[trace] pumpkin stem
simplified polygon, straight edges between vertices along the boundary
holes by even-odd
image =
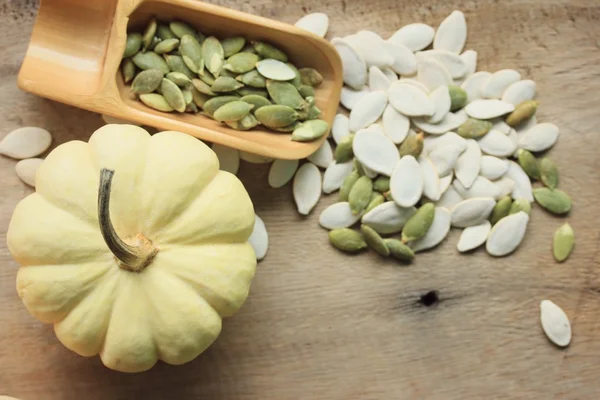
[[[119,266],[123,269],[135,272],[141,272],[145,267],[149,265],[154,257],[158,252],[157,248],[153,246],[152,241],[140,233],[128,240],[129,244],[122,240],[117,234],[110,218],[110,210],[109,212],[112,179],[114,175],[114,170],[103,168],[100,174],[100,178],[98,200],[98,214],[100,229],[103,237],[108,247],[117,259],[120,261]]]

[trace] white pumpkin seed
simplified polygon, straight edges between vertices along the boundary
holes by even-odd
[[[260,61],[256,64],[256,68],[260,74],[266,78],[281,81],[285,81],[293,79],[296,75],[295,71],[291,69],[288,65],[280,61],[273,59],[265,59]]]
[[[458,124],[459,122],[459,126],[466,122],[469,118],[464,108],[454,113],[455,118],[454,119]]]
[[[458,252],[467,252],[475,249],[479,247],[485,243],[487,239],[492,227],[490,221],[486,221],[481,224],[469,227],[468,227],[463,230],[457,245]]]
[[[488,72],[484,71],[480,71],[473,74],[462,83],[461,88],[466,91],[467,95],[467,103],[469,103],[482,98],[482,91],[483,87],[488,81],[492,74]]]
[[[398,82],[399,83],[404,84],[408,84],[416,87],[422,91],[426,94],[429,94],[430,92],[429,88],[427,87],[422,83],[415,79],[411,78],[401,77]]]
[[[321,168],[326,168],[334,161],[333,153],[331,145],[326,139],[321,146],[314,153],[307,157],[308,160],[316,165]]]
[[[471,76],[476,72],[477,66],[478,53],[473,50],[466,50],[459,56],[462,60],[466,67],[466,72],[464,76],[465,79]]]
[[[52,135],[45,129],[37,127],[23,127],[14,130],[7,134],[0,142],[0,154],[16,159],[23,159],[35,157],[43,153],[49,148],[52,141]]]
[[[440,146],[430,153],[428,157],[434,165],[440,176],[446,176],[451,173],[456,164],[459,157],[462,152],[460,148],[452,144],[450,145]],[[466,148],[466,142],[465,145]]]
[[[361,214],[353,214],[349,202],[339,202],[331,205],[322,212],[319,218],[319,224],[326,229],[330,229],[347,228],[353,225],[361,218]]]
[[[496,257],[502,257],[514,252],[521,243],[524,237],[527,227],[529,219],[529,215],[521,210],[520,212],[504,217],[494,225],[488,237],[486,244],[486,249],[489,254]]]
[[[501,178],[507,172],[509,165],[508,160],[502,159],[492,156],[484,155],[481,159],[480,175],[490,180],[496,180]]]
[[[385,132],[382,124],[378,123],[375,123],[360,131],[367,131],[372,133],[381,135],[385,135]]]
[[[473,183],[470,188],[465,188],[459,180],[455,180],[453,183],[454,188],[464,199],[482,197],[491,197],[495,199],[500,199],[500,190],[494,183],[483,177],[478,176]]]
[[[140,126],[140,124],[130,121],[115,117],[109,115],[101,114],[101,117],[106,124],[123,124]]]
[[[485,120],[499,117],[514,111],[515,107],[514,105],[495,99],[479,99],[468,104],[465,108],[466,113],[473,118]]]
[[[488,197],[481,197],[479,198],[474,198],[466,199],[454,206],[451,216],[452,226],[460,228],[464,228],[481,224],[486,220],[487,220],[493,209],[496,203],[495,199]]]
[[[412,121],[416,127],[425,132],[434,135],[441,135],[456,129],[466,121],[458,115],[450,112],[437,124],[432,124],[428,122],[423,118],[413,118]]]
[[[437,207],[445,207],[448,211],[452,212],[453,208],[458,204],[464,200],[455,190],[451,185],[442,195],[439,201],[435,203]]]
[[[402,44],[389,41],[383,43],[384,48],[392,58],[393,62],[390,68],[396,73],[400,75],[411,76],[417,72],[417,59],[414,53],[409,48]]]
[[[441,86],[431,92],[429,96],[430,100],[434,106],[434,112],[432,116],[427,121],[432,124],[436,124],[440,122],[447,114],[450,110],[451,102],[449,91],[447,86]]]
[[[433,59],[443,66],[450,74],[451,78],[461,78],[467,74],[467,66],[461,57],[457,54],[444,50],[428,50],[416,53],[416,58],[420,61],[427,58]]]
[[[501,198],[506,196],[511,195],[515,187],[515,182],[511,179],[504,176],[505,177],[503,177],[493,182],[499,189],[499,197]]]
[[[363,88],[367,81],[367,68],[365,60],[360,54],[355,47],[343,39],[339,38],[333,38],[331,41],[341,58],[343,66],[343,78],[344,82],[353,89],[358,90]]]
[[[364,166],[370,169],[386,176],[390,176],[394,170],[400,159],[399,151],[395,144],[385,135],[377,134],[367,131],[360,131],[355,136],[352,147],[354,155],[360,162]]]
[[[453,83],[452,77],[449,71],[441,64],[435,60],[430,58],[419,59],[417,71],[417,79],[426,86],[430,90],[434,90],[440,86],[447,86]]]
[[[325,37],[328,30],[329,24],[329,19],[327,15],[323,13],[311,13],[299,19],[295,24],[295,26],[306,30],[313,33],[318,36]]]
[[[398,80],[399,78],[398,76],[391,67],[386,68],[382,69],[382,71],[391,83],[392,83]],[[415,72],[416,70],[416,65],[415,67]],[[388,43],[386,42],[385,42],[383,43]]]
[[[369,226],[381,235],[387,235],[401,232],[405,224],[408,220],[416,211],[416,207],[400,207],[393,202],[386,202],[378,206],[377,206],[367,213],[362,218],[362,223]]]
[[[447,191],[451,184],[454,177],[453,173],[451,170],[449,174],[441,178],[440,179],[440,191],[442,195]]]
[[[337,164],[334,160],[325,171],[323,178],[323,191],[325,194],[329,194],[339,189],[343,183],[345,179],[352,171],[353,166],[353,162],[351,161],[344,163]]]
[[[490,76],[489,80],[485,84],[482,89],[481,94],[483,98],[492,99],[501,99],[503,94],[508,87],[521,79],[521,75],[517,71],[510,69],[505,69],[496,72]]]
[[[506,135],[510,134],[509,133],[512,128],[503,120],[501,119],[497,119],[492,126],[491,130],[495,130],[501,132]]]
[[[507,157],[512,155],[516,151],[516,147],[514,142],[507,136],[501,132],[495,130],[491,130],[485,135],[481,138],[478,141],[480,147],[483,152],[489,155],[500,157]]]
[[[410,84],[403,83],[403,80],[400,80],[391,85],[388,92],[389,103],[399,112],[406,116],[432,116],[435,110],[434,106],[432,102],[425,93],[415,86]]]
[[[299,160],[289,160],[277,159],[271,164],[268,176],[268,182],[271,187],[275,188],[279,188],[285,186],[294,176],[298,168],[299,164]]]
[[[549,300],[543,300],[540,304],[540,318],[543,331],[551,342],[560,347],[566,347],[570,344],[572,336],[572,330],[570,322],[565,312],[556,304]]]
[[[423,195],[435,202],[439,200],[441,196],[440,181],[437,170],[433,164],[428,158],[424,156],[419,156],[419,163],[421,168],[421,172],[423,180]]]
[[[431,153],[436,149],[447,146],[453,146],[458,147],[461,153],[466,149],[467,145],[466,139],[460,136],[454,132],[449,132],[439,136],[429,136],[424,139],[424,151],[427,155]]]
[[[514,181],[514,188],[512,194],[513,199],[524,198],[530,202],[534,202],[531,182],[527,174],[523,170],[520,165],[513,161],[509,161],[509,167],[505,175],[505,177],[513,181]]]
[[[236,175],[239,169],[240,161],[240,154],[239,150],[213,143],[212,146],[212,150],[216,154],[219,161],[220,169],[231,173]]]
[[[457,179],[462,183],[465,188],[470,188],[479,174],[481,163],[481,151],[477,142],[470,138],[467,142],[467,148],[459,157],[455,166],[455,174]]]
[[[502,96],[502,101],[512,104],[516,106],[525,101],[534,99],[536,94],[536,83],[532,80],[521,80],[514,83],[507,87]]]
[[[419,51],[429,46],[433,41],[435,32],[432,27],[422,23],[412,23],[401,28],[392,35],[388,40],[393,43],[397,43],[402,44],[409,48],[413,52]]]
[[[559,135],[559,128],[555,125],[551,123],[540,123],[522,134],[519,138],[519,147],[534,152],[540,152],[550,148],[557,142]]]
[[[458,54],[463,50],[466,41],[467,33],[467,27],[465,17],[461,11],[455,10],[440,24],[434,38],[433,47],[435,49],[446,50]]]
[[[518,145],[520,136],[524,135],[522,134],[524,133],[517,134],[515,129],[512,129],[511,127],[511,129],[507,136],[508,136],[515,145],[517,148],[517,149],[513,155],[514,158],[518,158],[519,145],[518,147]]]
[[[410,119],[397,111],[392,105],[388,105],[383,114],[382,121],[385,135],[392,140],[393,143],[400,144],[404,141],[408,134],[410,127]]]
[[[311,163],[304,163],[298,170],[294,177],[293,184],[293,196],[297,206],[298,212],[302,215],[308,215],[317,203],[321,195],[321,174],[317,166]]]
[[[267,231],[264,223],[262,219],[257,215],[255,215],[255,221],[253,230],[251,235],[248,240],[254,250],[256,257],[258,261],[262,260],[266,255],[268,248],[269,240]]]
[[[441,243],[449,233],[451,225],[451,218],[450,211],[444,207],[436,207],[433,222],[430,228],[425,235],[421,238],[410,242],[409,245],[415,252],[418,252],[430,249]]]
[[[342,139],[350,134],[349,125],[349,119],[346,115],[342,114],[337,114],[334,119],[331,131],[334,140],[338,145]]]
[[[351,132],[355,132],[368,126],[376,121],[381,117],[387,105],[387,97],[384,91],[375,91],[377,92],[372,92],[362,97],[352,110],[350,114],[350,118],[349,127]]]
[[[370,31],[362,30],[353,35],[349,35],[343,39],[352,45],[358,52],[365,61],[367,68],[374,66],[381,68],[390,67],[394,61],[392,57],[384,48],[382,43],[383,39],[375,33]]]
[[[371,66],[369,72],[368,85],[371,91],[377,91],[381,90],[384,91],[388,89],[391,83],[383,72],[377,66]]]
[[[359,101],[366,95],[371,92],[367,85],[359,90],[355,90],[347,86],[343,86],[340,95],[340,102],[347,110],[352,110]]]
[[[16,163],[15,168],[16,173],[19,178],[25,183],[30,186],[35,188],[36,178],[35,180],[37,171],[43,162],[43,159],[39,158],[30,158],[28,159],[23,159]]]
[[[419,200],[423,192],[423,188],[424,184],[419,163],[413,156],[408,155],[401,158],[393,172],[390,181],[390,189],[393,200],[401,207],[413,207]]]
[[[272,158],[242,151],[239,152],[240,159],[250,163],[257,164],[267,164],[272,162],[275,160]]]

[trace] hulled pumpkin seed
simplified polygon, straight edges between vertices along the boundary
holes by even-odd
[[[254,106],[253,111],[255,111],[260,108],[265,106],[272,105],[271,101],[270,101],[266,98],[262,96],[254,95],[246,95],[239,99],[253,105]]]
[[[510,196],[505,196],[498,201],[494,207],[490,219],[491,224],[494,225],[503,218],[509,215],[511,208],[512,204],[512,200]]]
[[[419,208],[407,221],[402,231],[402,240],[404,243],[422,238],[426,235],[434,221],[435,213],[435,205],[432,203],[426,203]]]
[[[363,224],[360,228],[363,237],[368,246],[374,249],[379,255],[386,257],[390,255],[390,250],[380,235],[372,228],[368,226]]]
[[[285,63],[288,59],[287,55],[282,51],[276,47],[268,43],[262,42],[251,42],[256,52],[262,57],[277,60]]]
[[[192,79],[191,81],[193,86],[200,92],[207,95],[212,96],[216,96],[215,92],[212,91],[210,86],[205,82],[199,79]]]
[[[348,200],[353,214],[358,214],[364,211],[370,201],[372,193],[372,183],[371,179],[366,176],[361,176],[352,187],[349,194]]]
[[[222,122],[240,121],[244,117],[249,114],[253,107],[254,106],[243,101],[234,101],[228,103],[224,105],[214,112],[213,116],[215,120]]]
[[[178,38],[172,31],[169,27],[169,26],[163,23],[159,23],[157,27],[157,30],[156,35],[161,39],[164,41],[170,39],[176,39]]]
[[[413,250],[408,246],[400,241],[400,240],[388,238],[389,239],[384,239],[384,241],[389,250],[391,255],[398,260],[403,261],[409,262],[413,260],[415,256]]]
[[[552,160],[546,157],[545,157],[540,160],[539,165],[541,179],[545,186],[551,189],[555,189],[558,185],[559,177],[558,169]]]
[[[224,51],[222,46],[220,42],[217,38],[211,36],[207,38],[204,42],[202,46],[202,52],[204,63],[207,69],[216,77],[218,77],[224,64]]]
[[[466,105],[467,101],[467,94],[465,90],[458,86],[454,85],[449,85],[448,88],[450,96],[451,102],[450,111],[454,112],[461,109]]]
[[[189,35],[185,35],[181,38],[181,42],[179,48],[182,58],[184,62],[189,69],[195,73],[199,73],[204,67],[203,51],[203,47],[193,36]]]
[[[493,125],[491,122],[477,119],[473,118],[469,118],[468,120],[458,127],[457,133],[464,138],[469,139],[476,139],[481,137],[487,134],[491,129]]]
[[[163,78],[161,82],[161,92],[168,104],[175,110],[179,112],[184,112],[186,108],[186,103],[182,92],[180,88],[173,82],[165,78]]]
[[[168,53],[174,50],[178,47],[180,42],[179,39],[173,38],[174,39],[169,39],[163,40],[156,45],[153,50],[155,53],[160,54]]]
[[[182,88],[181,90],[187,107],[187,105],[193,104],[193,96],[191,90],[188,88]]]
[[[240,52],[245,45],[246,41],[244,37],[238,36],[230,37],[220,41],[224,51],[224,57],[228,58],[235,54]]]
[[[259,60],[259,56],[255,54],[251,53],[238,53],[228,58],[227,61],[223,67],[225,69],[233,72],[239,74],[247,73],[255,68],[256,64]]]
[[[368,247],[367,244],[359,232],[356,231],[349,228],[338,228],[330,231],[328,235],[331,242],[333,246],[342,251],[349,253],[356,253]]]
[[[348,161],[352,159],[353,155],[353,150],[352,148],[355,135],[351,134],[342,139],[338,145],[335,150],[335,159],[337,163],[343,163]],[[359,174],[364,176],[364,173]]]
[[[176,55],[164,54],[163,56],[166,63],[167,67],[170,71],[165,72],[167,73],[171,71],[174,72],[179,72],[185,74],[188,78],[192,79],[196,77],[196,74],[187,67],[183,60],[182,56]]]
[[[126,44],[123,56],[125,58],[131,57],[137,53],[140,49],[142,44],[142,35],[139,33],[127,33]]]
[[[553,240],[553,254],[555,258],[558,262],[562,262],[566,260],[569,256],[574,248],[575,236],[574,232],[571,226],[567,223],[566,223],[559,228],[558,228],[554,235]]]
[[[255,115],[259,122],[269,128],[282,128],[295,122],[298,118],[298,113],[293,108],[283,105],[272,105],[268,106],[262,107],[260,109],[256,110]]]
[[[531,203],[527,200],[523,198],[519,198],[515,200],[514,200],[510,208],[509,215],[515,214],[521,211],[525,212],[529,215],[531,211]]]
[[[244,86],[242,83],[233,78],[224,76],[219,76],[215,81],[211,87],[211,90],[216,93],[221,93],[232,92],[237,90]]]
[[[509,114],[505,121],[508,125],[512,127],[516,127],[528,120],[534,115],[535,115],[539,102],[534,100],[528,100],[519,104],[511,114]]]
[[[424,146],[423,142],[424,140],[424,136],[422,132],[416,135],[409,136],[405,139],[399,148],[399,152],[401,157],[408,155],[412,155],[413,157],[418,158],[422,151]]]
[[[374,190],[378,191],[376,192],[384,193],[390,190],[390,178],[386,176],[380,176],[374,181],[373,186]]]
[[[319,72],[313,68],[300,68],[299,72],[301,79],[301,84],[308,85],[313,87],[317,86],[321,84],[323,80],[323,76]]]
[[[300,95],[305,98],[310,97],[314,97],[315,95],[315,90],[312,86],[306,85],[300,85],[297,89]]]
[[[131,91],[136,94],[140,94],[151,93],[155,91],[161,84],[163,77],[163,72],[157,69],[149,69],[141,72],[136,76],[132,83],[131,87]]]
[[[215,111],[222,106],[230,102],[234,101],[239,100],[239,96],[230,95],[222,96],[214,97],[206,101],[203,106],[203,111],[207,114],[212,117]]]
[[[365,210],[365,214],[367,213],[376,207],[382,204],[386,201],[385,196],[382,194],[377,192],[373,192],[371,198],[371,199]]]
[[[328,124],[324,121],[315,119],[303,123],[293,131],[292,138],[293,141],[301,141],[299,142],[311,141],[320,138],[328,132],[329,128]]]
[[[142,47],[143,51],[145,51],[150,48],[151,45],[155,36],[155,35],[157,28],[157,22],[155,18],[152,18],[146,26],[144,31],[142,35]]]
[[[540,172],[538,164],[538,161],[532,153],[527,150],[519,149],[518,152],[518,162],[521,167],[527,174],[531,179],[538,180],[540,179]]]
[[[568,213],[571,209],[572,203],[570,197],[563,191],[559,189],[552,189],[544,187],[540,188],[533,189],[533,194],[536,201],[539,204],[548,211],[554,214],[560,215]]]
[[[122,60],[121,67],[121,74],[122,72],[124,82],[127,83],[131,81],[135,77],[136,67],[131,58],[127,58]]]
[[[171,72],[166,75],[166,78],[172,81],[181,88],[184,88],[189,86],[192,82],[193,81],[184,74],[179,72]]]
[[[262,89],[247,87],[242,87],[236,91],[241,96],[254,95],[261,96],[267,98],[268,98],[268,93],[266,90]]]
[[[255,69],[237,77],[237,79],[245,85],[255,88],[266,88],[266,79]]]
[[[344,180],[340,189],[339,194],[339,200],[344,202],[348,200],[349,194],[353,186],[356,182],[361,176],[358,172],[352,171]]]
[[[179,39],[186,35],[190,35],[196,38],[200,44],[204,40],[204,36],[198,32],[188,24],[181,21],[174,21],[169,24],[170,31]]]
[[[248,114],[238,121],[229,121],[225,123],[232,128],[237,130],[246,131],[254,128],[260,124],[258,120],[252,114]]]
[[[171,112],[174,110],[162,95],[155,93],[150,93],[148,94],[143,94],[139,96],[140,100],[147,106],[159,111],[166,112]]]
[[[295,87],[291,83],[269,80],[267,82],[267,90],[270,96],[276,104],[286,105],[297,110],[308,110],[308,104]]]
[[[163,58],[157,54],[151,51],[145,52],[139,52],[133,56],[132,60],[135,65],[142,70],[155,69],[159,70],[165,74],[171,72],[169,67]]]

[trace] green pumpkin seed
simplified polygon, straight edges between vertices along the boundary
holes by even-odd
[[[139,52],[133,56],[132,60],[135,65],[142,70],[157,69],[161,71],[165,74],[169,73],[170,71],[169,67],[163,58],[157,54],[151,51],[145,52]]]
[[[145,51],[150,48],[150,47],[153,42],[157,28],[157,22],[155,18],[152,18],[146,26],[144,31],[142,35],[142,47],[143,51]]]
[[[467,102],[467,94],[465,90],[458,86],[454,85],[450,85],[448,86],[451,102],[451,106],[450,110],[453,112],[463,108]]]
[[[266,88],[266,79],[255,69],[242,75],[236,78],[245,85],[255,88]]]
[[[315,140],[321,137],[327,133],[329,129],[328,125],[325,121],[321,120],[311,120],[303,123],[297,128],[293,131],[292,138],[293,141],[298,141],[303,142]]]
[[[191,83],[193,81],[184,74],[179,72],[171,72],[166,75],[166,78],[172,81],[181,88],[183,88],[188,87]]]
[[[363,237],[368,246],[375,250],[379,255],[386,257],[390,255],[390,250],[383,239],[375,230],[368,226],[363,224],[360,228]]]
[[[183,36],[188,35],[195,37],[198,42],[201,43],[204,41],[204,35],[197,31],[189,25],[183,22],[179,21],[174,21],[169,24],[169,27],[172,32],[177,38],[181,39]]]
[[[164,40],[172,39],[176,39],[178,38],[171,30],[168,25],[162,23],[158,23],[156,35],[161,39]]]
[[[300,68],[299,71],[301,79],[301,84],[308,85],[313,87],[317,86],[321,84],[323,80],[323,76],[316,70],[312,68]]]
[[[300,73],[296,66],[293,64],[288,62],[286,65],[294,72],[295,76],[292,80],[288,81],[291,83],[297,88],[301,88],[299,87],[302,86],[302,82]]]
[[[225,123],[233,129],[244,131],[246,131],[254,128],[260,124],[258,120],[252,114],[248,114],[239,121],[230,121]]]
[[[202,71],[201,71],[199,75],[201,80],[210,86],[211,86],[214,84],[215,80],[214,76],[208,71],[205,69]]]
[[[296,121],[291,124],[280,128],[269,128],[277,132],[284,133],[290,133],[296,130],[301,124],[301,122],[297,121]]]
[[[252,42],[253,47],[259,55],[265,58],[269,58],[277,60],[283,62],[287,62],[288,58],[284,52],[272,45],[264,42]]]
[[[481,120],[470,118],[465,122],[458,128],[457,133],[462,137],[468,139],[476,139],[484,136],[490,131],[492,127],[492,123],[488,121]]]
[[[176,84],[169,80],[165,78],[163,78],[160,86],[161,92],[165,99],[171,107],[175,110],[179,112],[184,112],[186,107],[185,99],[181,90]]]
[[[140,49],[142,44],[142,35],[139,33],[127,33],[126,44],[123,56],[125,58],[131,57],[137,53]]]
[[[414,259],[415,255],[412,249],[408,246],[400,241],[400,240],[388,238],[389,239],[384,239],[384,241],[389,250],[391,255],[395,258],[401,261],[409,262]]]
[[[367,244],[359,232],[348,228],[340,228],[331,230],[328,235],[330,240],[331,244],[338,249],[344,252],[351,253],[356,253],[367,248]]]
[[[538,204],[548,211],[554,214],[560,215],[568,213],[571,210],[572,204],[570,197],[563,191],[559,189],[552,189],[544,187],[540,188],[537,188],[532,191],[535,199]]]
[[[525,212],[529,215],[531,211],[531,203],[527,200],[523,198],[520,198],[513,201],[509,211],[509,215],[515,214],[521,211]]]
[[[349,194],[353,186],[358,180],[361,176],[358,172],[352,171],[344,180],[339,192],[339,201],[343,202],[348,200]]]
[[[435,205],[432,203],[426,203],[419,208],[407,221],[402,231],[402,240],[404,243],[419,239],[426,235],[434,221],[435,213]]]
[[[238,36],[227,38],[220,42],[224,51],[224,57],[228,58],[235,54],[240,52],[245,45],[246,41],[244,37]]]
[[[266,90],[255,88],[247,87],[243,87],[239,89],[238,88],[237,92],[240,96],[255,95],[261,96],[267,98],[268,98],[268,93]]]
[[[123,76],[124,82],[127,83],[134,79],[136,71],[136,67],[131,58],[127,58],[122,60],[121,67],[121,72]]]
[[[189,88],[192,94],[193,100],[197,107],[202,109],[207,101],[211,99],[212,97],[203,93],[199,92],[194,86],[190,86]]]
[[[230,102],[234,101],[239,100],[239,96],[230,95],[222,96],[214,97],[206,101],[202,107],[204,112],[208,115],[212,117],[217,110],[222,106]]]
[[[192,79],[191,81],[193,86],[200,92],[207,95],[212,96],[216,96],[215,92],[212,91],[210,86],[205,82],[199,79]]]
[[[183,61],[189,69],[195,73],[199,73],[204,67],[203,56],[203,47],[193,36],[189,35],[184,35],[181,39],[179,50],[182,56]]]
[[[535,115],[539,102],[534,100],[529,100],[523,102],[519,104],[511,114],[509,114],[505,121],[508,125],[512,127],[516,127],[528,120],[534,115]]]
[[[375,191],[382,193],[384,193],[390,190],[390,178],[385,176],[379,176],[374,182],[373,186]]]
[[[306,85],[300,85],[300,87],[298,87],[298,91],[302,97],[306,98],[309,97],[314,97],[315,95],[315,90],[312,86]]]
[[[551,189],[555,189],[558,185],[559,177],[558,169],[552,160],[546,157],[545,157],[540,160],[539,165],[541,179],[545,186]]]
[[[527,174],[531,179],[538,180],[540,179],[540,172],[538,164],[538,161],[532,153],[521,148],[518,152],[518,161],[520,166]]]
[[[191,90],[188,88],[185,88],[181,89],[184,99],[184,100],[186,104],[186,109],[188,105],[193,104],[193,96]]]
[[[261,108],[254,113],[259,122],[269,128],[282,128],[295,122],[298,118],[298,114],[293,108],[283,105],[269,105]]]
[[[402,143],[399,148],[399,152],[401,157],[408,155],[411,155],[417,159],[423,150],[424,144],[424,136],[422,132],[421,132],[416,135],[412,135],[407,137]]]
[[[253,107],[254,106],[250,104],[242,101],[234,101],[226,104],[216,110],[213,116],[215,120],[222,122],[226,122],[239,121],[244,117],[249,114]]]
[[[344,137],[337,146],[335,150],[335,159],[338,164],[347,162],[351,160],[353,156],[353,151],[352,147],[355,134],[351,134]],[[359,175],[365,175],[363,173]]]
[[[274,103],[282,105],[286,105],[297,110],[308,109],[308,104],[304,98],[300,95],[298,91],[291,83],[269,80],[267,82],[267,90]]]
[[[164,54],[163,56],[167,66],[170,71],[175,72],[179,72],[185,74],[188,78],[192,79],[196,77],[196,74],[187,67],[181,56],[177,55]]]
[[[555,232],[553,240],[553,254],[555,258],[558,262],[562,262],[566,260],[572,252],[574,247],[575,241],[575,235],[573,229],[567,222]]]
[[[248,96],[243,96],[240,100],[248,103],[254,105],[253,111],[255,111],[260,108],[265,106],[272,105],[272,104],[269,100],[264,97],[256,95],[246,95]]]
[[[349,194],[348,199],[352,213],[356,215],[364,211],[370,201],[372,193],[372,182],[370,178],[366,176],[361,176],[352,187]]]
[[[163,40],[160,42],[155,46],[153,51],[158,54],[162,54],[171,52],[179,46],[179,39],[173,38],[175,39],[169,39]]]
[[[377,192],[373,192],[371,198],[371,199],[365,210],[365,213],[367,213],[373,209],[374,208],[384,203],[386,200],[383,194]]]
[[[490,221],[492,225],[494,225],[503,218],[509,215],[510,210],[512,205],[512,200],[510,196],[505,196],[498,201],[495,206],[491,214]]]
[[[256,64],[259,60],[258,55],[251,53],[245,53],[241,52],[243,53],[238,53],[228,58],[223,68],[238,74],[246,73],[255,69]]]
[[[148,94],[143,94],[139,96],[140,100],[147,106],[159,111],[166,112],[171,112],[174,110],[162,95],[155,93],[150,93]]]
[[[204,42],[202,46],[202,53],[204,61],[205,66],[208,70],[213,76],[218,77],[224,64],[224,51],[222,46],[220,42],[217,38],[211,36],[207,38]]]
[[[136,94],[142,94],[151,93],[155,91],[161,84],[164,75],[161,70],[155,69],[149,69],[141,72],[136,76],[131,85],[131,91]]]
[[[232,92],[238,90],[244,85],[235,79],[230,77],[220,76],[215,81],[211,87],[211,90],[216,93],[223,93]]]

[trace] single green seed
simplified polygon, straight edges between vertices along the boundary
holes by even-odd
[[[225,69],[233,72],[239,74],[247,73],[255,69],[256,64],[259,60],[259,56],[253,53],[247,53],[241,52],[229,57],[223,67]]]
[[[170,31],[178,38],[181,39],[185,35],[190,35],[196,38],[200,43],[204,40],[202,35],[189,25],[186,23],[179,21],[174,21],[169,24]]]
[[[373,186],[375,191],[382,193],[384,193],[390,190],[390,178],[385,176],[379,176],[374,182]]]
[[[388,239],[384,239],[384,241],[390,251],[390,254],[395,258],[401,261],[410,262],[416,257],[412,249],[408,246],[400,241],[400,240],[389,238]]]
[[[435,213],[435,205],[432,203],[426,203],[419,208],[407,221],[402,231],[402,241],[405,243],[419,239],[426,235],[434,221]]]
[[[151,93],[155,91],[161,84],[163,77],[163,72],[157,69],[149,69],[141,72],[136,76],[131,85],[131,91],[136,94],[142,94]]]
[[[545,187],[537,188],[532,191],[535,199],[538,204],[551,213],[559,215],[567,214],[571,210],[572,202],[569,196],[563,191],[559,189],[552,189]]]
[[[224,76],[219,76],[215,81],[211,87],[211,90],[215,93],[222,93],[233,92],[243,87],[242,83],[233,78]]]
[[[230,102],[234,101],[239,100],[238,96],[229,95],[223,96],[214,97],[206,101],[202,107],[204,112],[211,117],[213,116],[215,111],[222,106]]]
[[[357,171],[352,171],[344,180],[339,192],[339,200],[343,202],[344,201],[348,201],[349,194],[353,186],[356,182],[361,176]]]
[[[555,258],[558,262],[563,262],[569,257],[573,250],[575,242],[575,235],[573,230],[571,226],[567,223],[566,223],[559,228],[558,228],[554,235],[553,240],[553,254]]]
[[[454,85],[450,85],[448,86],[451,102],[451,106],[450,111],[454,112],[461,109],[466,105],[467,101],[467,94],[465,90],[458,86]]]
[[[335,247],[340,250],[344,252],[351,253],[356,253],[367,248],[368,246],[360,233],[354,230],[347,228],[340,228],[331,230],[328,235],[331,243]]]
[[[121,71],[123,78],[124,82],[127,83],[134,79],[136,72],[136,67],[131,58],[127,58],[122,60],[121,67]]]
[[[521,148],[518,152],[518,161],[520,166],[527,174],[531,179],[538,180],[540,179],[540,172],[538,164],[538,161],[532,153]]]
[[[539,165],[541,179],[545,186],[551,189],[555,189],[558,185],[559,179],[559,175],[558,170],[556,166],[552,160],[546,157],[545,157],[540,160]]]
[[[249,114],[253,107],[253,105],[247,103],[242,101],[235,101],[227,103],[214,112],[213,116],[215,120],[222,122],[233,122],[241,120],[244,117]]]
[[[295,122],[298,118],[298,113],[293,108],[283,105],[272,105],[268,106],[262,107],[260,109],[256,110],[255,115],[259,122],[269,128],[282,128]]]
[[[164,77],[161,82],[161,92],[168,104],[175,110],[179,112],[185,112],[186,106],[185,99],[181,90],[176,84],[169,80]]]
[[[491,214],[490,219],[491,224],[494,225],[503,218],[509,215],[510,210],[512,205],[512,200],[510,196],[506,196],[498,200]]]
[[[200,70],[204,68],[203,49],[202,45],[197,41],[195,37],[186,34],[182,38],[179,46],[179,50],[182,56],[183,61],[190,70],[195,73],[199,73]]]
[[[365,210],[365,213],[367,213],[373,209],[374,208],[384,203],[386,200],[383,194],[377,192],[373,192],[371,198],[371,199]]]
[[[175,39],[167,39],[163,40],[156,45],[153,50],[155,53],[159,54],[163,54],[168,53],[176,49],[179,45],[179,39],[173,38]]]
[[[298,91],[302,97],[306,98],[309,97],[314,97],[315,95],[315,90],[312,86],[306,85],[300,85],[300,87],[298,87]]]
[[[209,37],[202,43],[202,52],[204,64],[207,69],[211,72],[213,76],[218,77],[224,64],[224,51],[222,46],[220,42],[217,38],[213,37]]]
[[[142,34],[135,32],[137,33],[129,33],[127,34],[125,50],[124,51],[123,58],[131,57],[137,53],[140,49],[142,45]]]
[[[371,179],[366,176],[361,176],[356,182],[353,186],[349,193],[348,200],[352,213],[356,215],[362,213],[365,209],[369,203],[371,198],[372,192],[372,183]]]
[[[150,93],[148,94],[143,94],[139,96],[140,100],[147,106],[159,111],[166,112],[172,112],[173,109],[162,95],[155,93]]]
[[[383,239],[375,230],[368,226],[363,224],[360,228],[363,237],[368,246],[374,249],[380,256],[386,257],[390,255],[390,250]]]
[[[228,58],[235,54],[240,52],[245,45],[246,41],[244,37],[238,36],[227,38],[221,42],[224,52],[224,57]]]
[[[411,155],[417,159],[422,152],[424,145],[424,136],[422,132],[421,132],[416,135],[409,136],[403,141],[399,148],[399,152],[401,157],[403,157],[407,155]]]
[[[278,81],[268,80],[267,83],[267,90],[273,101],[277,104],[286,105],[297,110],[308,110],[308,104],[295,87],[291,83]]]
[[[139,52],[132,57],[132,60],[135,65],[142,70],[157,69],[161,71],[165,74],[171,72],[169,67],[163,58],[157,54],[151,51],[145,52]]]
[[[534,115],[535,115],[539,102],[534,100],[528,100],[519,104],[512,113],[507,116],[506,121],[507,124],[512,127],[516,127],[528,120]]]
[[[491,122],[472,118],[470,118],[465,122],[458,128],[457,133],[462,137],[468,139],[476,139],[484,136],[490,131],[493,126]]]
[[[282,51],[276,47],[268,43],[262,42],[252,42],[254,48],[259,55],[266,58],[274,59],[285,63],[288,59],[287,55]]]
[[[353,156],[353,150],[352,148],[355,135],[351,134],[342,139],[338,144],[335,150],[335,159],[338,164],[350,161]]]

